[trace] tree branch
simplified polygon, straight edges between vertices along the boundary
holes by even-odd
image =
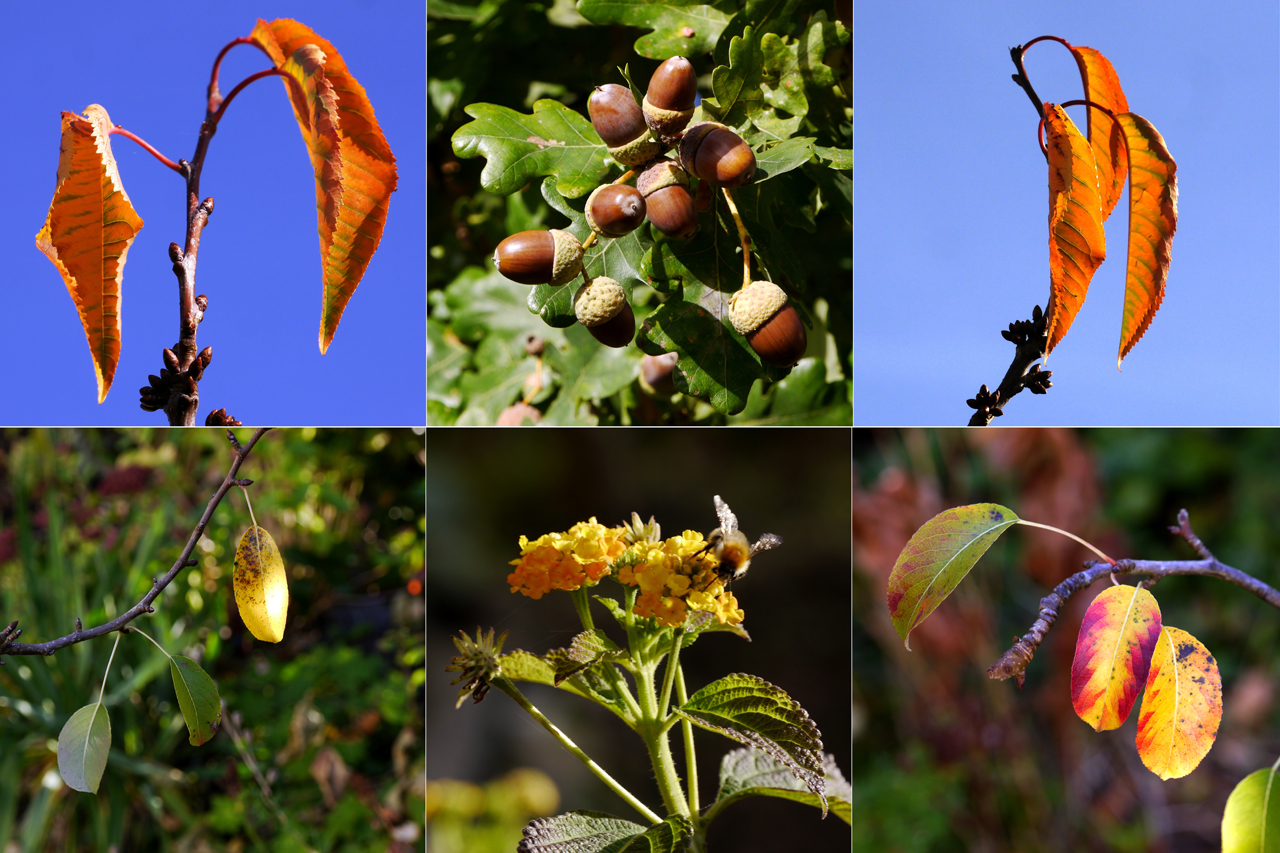
[[[83,631],[78,618],[76,631],[55,640],[37,644],[29,644],[13,642],[22,634],[15,619],[0,635],[0,655],[51,655],[61,649],[120,629],[142,614],[155,611],[151,604],[172,581],[180,570],[197,564],[190,556],[221,500],[228,490],[234,486],[247,485],[252,482],[237,479],[236,474],[258,440],[268,429],[264,428],[255,431],[252,437],[242,447],[228,430],[228,435],[235,453],[231,466],[223,482],[212,497],[177,560],[163,577],[153,580],[153,587],[139,602],[113,621]]]
[[[1183,508],[1178,515],[1179,526],[1169,528],[1171,532],[1187,541],[1203,559],[1193,561],[1156,561],[1121,559],[1113,566],[1104,562],[1092,561],[1085,563],[1085,569],[1062,582],[1047,596],[1041,599],[1039,617],[1023,637],[1015,638],[1015,642],[988,671],[989,678],[1002,681],[1014,676],[1020,688],[1025,677],[1025,668],[1055,621],[1060,609],[1072,595],[1109,574],[1130,574],[1143,575],[1150,579],[1141,583],[1150,588],[1162,578],[1179,575],[1191,575],[1211,577],[1227,581],[1255,595],[1280,611],[1280,592],[1252,576],[1218,561],[1191,529],[1188,512]]]
[[[1014,321],[1001,335],[1016,346],[1014,358],[999,386],[993,394],[984,383],[975,397],[966,401],[968,406],[976,410],[968,422],[968,426],[988,426],[994,418],[1002,415],[1004,406],[1011,398],[1025,389],[1035,394],[1045,394],[1052,385],[1051,379],[1052,371],[1042,371],[1039,366],[1032,363],[1043,357],[1047,336],[1046,318],[1038,305],[1033,308],[1032,320]]]

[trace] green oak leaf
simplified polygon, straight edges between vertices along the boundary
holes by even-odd
[[[692,56],[709,53],[714,49],[737,4],[731,0],[724,0],[711,4],[701,4],[668,0],[580,0],[578,10],[581,15],[596,24],[621,24],[651,31],[635,41],[635,51],[643,56],[661,61],[677,55]]]

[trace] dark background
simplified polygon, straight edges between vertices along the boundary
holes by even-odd
[[[849,574],[849,431],[771,429],[715,432],[616,431],[434,431],[429,435],[427,684],[429,777],[485,781],[518,766],[536,767],[552,775],[561,792],[559,812],[595,808],[631,821],[641,819],[498,690],[479,703],[454,710],[457,692],[444,668],[456,650],[448,638],[460,630],[511,631],[503,651],[523,649],[540,654],[568,644],[580,627],[567,594],[554,592],[537,601],[508,592],[509,561],[519,556],[518,537],[561,531],[592,516],[611,526],[637,513],[658,518],[664,537],[692,528],[706,533],[717,526],[711,495],[721,494],[750,538],[770,531],[784,538],[784,546],[755,558],[746,577],[733,584],[752,643],[726,634],[707,635],[681,657],[690,692],[727,673],[750,672],[784,689],[808,712],[843,772],[848,766]],[[641,740],[612,715],[579,698],[540,685],[519,684],[530,700],[627,788],[660,813],[661,804]],[[815,809],[770,798],[755,798],[727,810],[709,831],[713,850],[846,849],[850,827],[832,815],[821,821]],[[720,758],[738,744],[697,729],[701,804],[714,800]],[[611,620],[595,605],[596,623],[620,638]],[[679,734],[671,739],[682,777],[684,762]]]

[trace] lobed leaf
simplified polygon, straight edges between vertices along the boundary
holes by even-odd
[[[1109,217],[1123,190],[1125,176],[1128,171],[1128,157],[1120,130],[1110,116],[1096,107],[1087,107],[1087,134],[1098,172],[1103,222]],[[1128,111],[1128,104],[1113,66],[1100,52],[1088,47],[1072,46],[1071,51],[1079,66],[1084,87],[1085,98],[1118,114]]]
[[[110,721],[105,707],[100,702],[82,707],[74,712],[61,729],[58,739],[58,768],[64,782],[74,790],[96,794],[104,772],[110,747],[111,733]]]
[[[996,504],[976,504],[946,510],[927,522],[911,537],[894,566],[887,585],[887,603],[894,626],[909,651],[909,634],[948,596],[995,540],[1019,519],[1010,509]]]
[[[1049,230],[1051,289],[1047,313],[1048,340],[1045,352],[1046,357],[1066,334],[1085,299],[1092,276],[1105,257],[1105,240],[1102,223],[1097,170],[1091,148],[1061,106],[1046,102],[1044,122],[1049,163],[1050,205]]]
[[[1160,634],[1161,614],[1154,596],[1143,587],[1122,585],[1109,587],[1094,599],[1083,618],[1076,646],[1071,675],[1071,690],[1073,706],[1078,716],[1097,731],[1117,729],[1127,718],[1138,695],[1146,683],[1152,653]]]
[[[1177,224],[1177,197],[1176,164],[1165,146],[1162,136],[1146,119],[1128,112],[1117,115],[1118,123],[1127,138],[1130,162],[1130,210],[1125,302],[1117,367],[1145,332],[1162,302],[1170,263],[1171,244]]]
[[[1212,747],[1222,715],[1221,677],[1215,660],[1196,638],[1183,630],[1166,626],[1162,630],[1154,651],[1139,717],[1136,745],[1143,763],[1163,780],[1185,776],[1194,770]]]
[[[250,37],[287,76],[285,86],[316,171],[318,216],[323,274],[322,313],[319,335],[320,352],[326,353],[347,304],[363,276],[383,234],[390,195],[397,187],[397,172],[394,157],[379,126],[371,104],[363,88],[350,73],[338,50],[303,24],[286,18],[269,22],[259,20]],[[337,139],[327,131],[330,124]]]
[[[732,16],[718,7],[724,4],[698,4],[652,0],[637,2],[619,2],[615,0],[579,0],[577,8],[583,17],[595,24],[621,24],[651,31],[636,40],[634,48],[641,56],[661,60],[677,55],[692,56],[709,53],[715,48],[722,32]]]
[[[203,671],[195,661],[183,656],[170,656],[170,667],[179,706],[189,732],[189,742],[194,746],[199,746],[211,739],[219,729],[221,721],[221,704],[216,685],[209,675]]]
[[[1275,766],[1255,771],[1240,782],[1232,791],[1228,798],[1222,819],[1222,853],[1280,853],[1280,774]]]
[[[102,403],[109,392],[120,357],[122,280],[128,250],[144,223],[132,206],[122,184],[107,135],[114,126],[104,108],[94,103],[86,108],[82,117],[63,111],[61,123],[61,144],[55,192],[44,225],[36,236],[36,246],[53,262],[61,275],[79,315],[93,359],[98,389],[98,403]]]

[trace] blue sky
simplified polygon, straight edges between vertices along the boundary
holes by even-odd
[[[201,181],[201,195],[215,198],[215,209],[201,242],[195,290],[211,300],[196,341],[213,347],[214,359],[200,386],[199,422],[218,406],[250,425],[419,425],[425,417],[424,135],[425,27],[423,5],[406,2],[222,2],[214,4],[163,3],[18,5],[6,11],[10,36],[0,60],[6,90],[6,202],[0,209],[0,234],[7,265],[0,283],[0,421],[7,424],[164,425],[164,415],[140,410],[137,391],[162,365],[161,350],[177,340],[177,282],[167,255],[170,242],[184,242],[183,180],[127,138],[111,137],[126,191],[145,224],[129,252],[124,276],[122,357],[110,395],[98,406],[92,359],[73,304],[54,266],[34,246],[55,188],[61,110],[78,113],[91,103],[103,104],[116,124],[130,129],[173,160],[193,155],[213,59],[227,42],[250,33],[257,19],[296,18],[335,45],[368,94],[400,169],[382,242],[348,306],[327,354],[318,352],[321,276],[312,166],[280,80],[254,82],[231,103],[210,146]],[[266,56],[252,46],[238,46],[223,61],[220,79],[223,94],[249,74],[270,67]]]
[[[1069,333],[1048,360],[1055,384],[1044,397],[1021,394],[1010,402],[1001,425],[1276,425],[1280,420],[1280,136],[1276,94],[1280,87],[1280,20],[1275,3],[1229,4],[986,2],[965,4],[859,3],[855,23],[855,424],[964,425],[972,412],[965,404],[983,383],[994,389],[1010,363],[1014,348],[998,334],[1048,296],[1047,166],[1035,140],[1038,118],[1024,91],[1013,83],[1008,48],[1048,34],[1097,49],[1112,61],[1133,110],[1156,125],[1178,165],[1179,218],[1165,300],[1144,337],[1116,371],[1127,245],[1127,190],[1106,226],[1108,254]],[[1072,55],[1059,44],[1040,42],[1025,55],[1028,73],[1043,101],[1060,102],[1083,97]],[[1083,107],[1067,110],[1083,130]]]

